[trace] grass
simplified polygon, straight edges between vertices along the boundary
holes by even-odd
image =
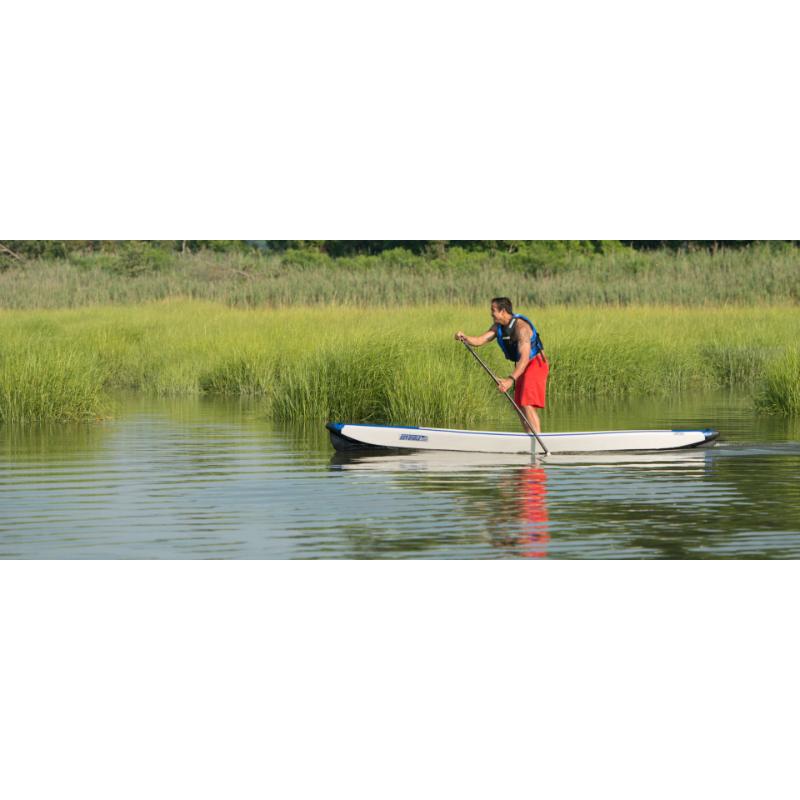
[[[508,295],[522,308],[562,305],[715,305],[791,304],[800,301],[800,249],[761,245],[737,250],[724,250],[712,255],[707,252],[636,251],[622,247],[598,254],[570,252],[549,257],[501,253],[469,253],[456,248],[440,258],[426,258],[395,249],[380,255],[335,259],[313,252],[261,255],[257,253],[202,253],[182,255],[162,252],[154,263],[104,253],[73,255],[68,259],[34,260],[0,270],[0,309],[35,309],[138,304],[170,298],[200,299],[239,308],[323,305],[353,305],[388,308],[426,304],[483,305],[491,296]]]
[[[212,395],[257,397],[265,417],[281,421],[335,419],[470,427],[497,410],[499,401],[489,380],[452,336],[458,328],[477,334],[489,325],[488,310],[482,306],[428,306],[390,310],[329,307],[245,310],[196,301],[169,301],[134,307],[109,307],[54,311],[0,311],[0,422],[88,420],[108,414],[114,392],[132,390],[156,396]],[[762,410],[791,414],[799,412],[800,363],[791,344],[800,338],[800,315],[790,307],[693,309],[663,307],[526,309],[540,327],[551,367],[548,399],[647,397],[728,388],[747,395]],[[510,366],[493,343],[480,351],[497,372],[508,375]]]
[[[0,423],[7,422],[26,423],[42,421],[69,422],[96,419],[107,413],[108,403],[104,390],[104,375],[100,366],[85,352],[68,348],[32,344],[7,349],[0,356]]]
[[[787,351],[780,357],[768,365],[756,399],[756,405],[763,411],[788,415],[800,415],[800,351],[796,346]]]

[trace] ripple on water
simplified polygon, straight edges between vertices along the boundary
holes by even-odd
[[[772,423],[718,400],[694,410],[621,409],[621,427],[643,427],[643,418],[676,421],[676,427],[704,425],[719,418],[725,437],[719,446],[705,450],[642,457],[620,456],[551,457],[534,463],[524,457],[483,457],[466,454],[433,454],[350,458],[336,457],[318,429],[284,429],[208,404],[191,404],[176,414],[176,403],[156,403],[91,430],[21,433],[0,429],[0,558],[800,558],[800,443],[786,440],[780,421]],[[573,429],[592,429],[591,411],[571,409],[563,415]]]

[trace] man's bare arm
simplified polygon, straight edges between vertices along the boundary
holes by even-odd
[[[482,346],[484,344],[496,338],[496,331],[493,325],[490,329],[483,334],[475,337],[469,336],[460,331],[455,334],[455,340],[464,341],[468,344],[474,347]]]
[[[530,326],[522,320],[520,318],[517,323],[516,338],[517,336],[517,346],[519,354],[519,359],[516,363],[513,371],[510,376],[515,382],[524,372],[529,363],[530,358],[531,346],[530,342],[533,332]]]
[[[518,344],[518,351],[520,356],[510,377],[515,381],[524,373],[529,363],[531,350],[530,339],[528,338]]]

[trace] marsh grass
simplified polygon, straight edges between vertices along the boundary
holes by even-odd
[[[756,397],[756,407],[766,412],[788,415],[800,415],[800,349],[794,346],[773,362],[769,364]]]
[[[105,379],[102,369],[82,352],[53,346],[45,347],[33,345],[15,348],[0,354],[0,423],[28,423],[46,420],[60,422],[88,421],[104,416],[110,406],[103,390]]]
[[[170,298],[202,299],[238,308],[309,305],[412,306],[423,304],[482,304],[491,296],[508,295],[521,307],[561,305],[703,305],[772,303],[785,304],[800,301],[800,249],[761,245],[735,250],[723,250],[714,255],[707,252],[636,251],[624,247],[593,255],[571,252],[546,258],[514,254],[470,253],[454,249],[441,258],[426,258],[403,251],[387,251],[381,255],[334,259],[312,252],[261,255],[254,253],[159,254],[158,264],[151,264],[144,254],[127,268],[123,270],[105,254],[72,255],[70,260],[35,260],[0,271],[0,307],[12,309],[57,308],[145,303]]]
[[[333,419],[469,427],[506,406],[492,383],[452,334],[459,329],[478,334],[489,326],[488,310],[482,305],[359,310],[348,306],[243,310],[197,301],[169,301],[134,307],[105,307],[77,310],[0,312],[0,420],[7,422],[91,419],[107,413],[113,393],[131,390],[160,397],[210,395],[257,398],[263,417],[281,421]],[[796,414],[797,358],[786,346],[800,338],[800,317],[793,307],[695,309],[664,307],[596,308],[598,307],[526,309],[540,328],[552,370],[547,395],[552,400],[665,396],[725,387],[759,400],[759,408]],[[509,374],[511,366],[492,342],[480,354],[500,376]]]
[[[225,396],[241,397],[264,396],[270,394],[274,387],[275,377],[278,371],[278,360],[254,350],[248,351],[234,350],[231,354],[221,359],[217,365],[208,370],[204,370],[198,381],[198,388],[203,393]]]

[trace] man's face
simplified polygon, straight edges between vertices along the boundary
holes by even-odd
[[[511,315],[506,311],[500,310],[493,302],[490,307],[491,311],[491,315],[494,323],[496,324],[498,323],[503,325],[507,324],[511,317]]]

